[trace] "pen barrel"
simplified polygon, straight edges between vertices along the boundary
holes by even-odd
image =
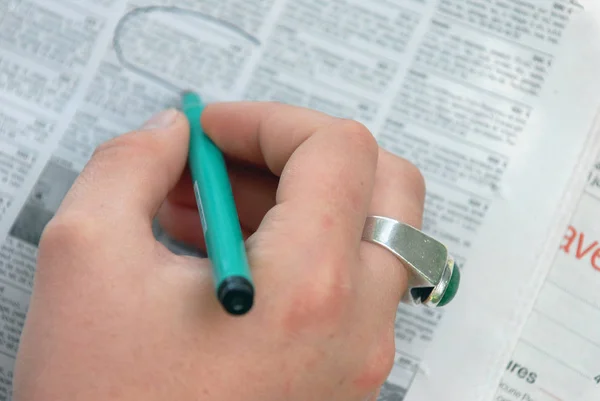
[[[222,296],[222,290],[233,281],[235,287],[235,279],[238,283],[247,280],[246,286],[253,286],[242,233],[224,158],[221,152],[210,138],[204,133],[199,125],[190,126],[190,151],[189,162],[194,188],[207,249],[208,256],[212,262],[216,289],[220,300]],[[194,121],[200,121],[200,112],[195,116],[189,116]]]

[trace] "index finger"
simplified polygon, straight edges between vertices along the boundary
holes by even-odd
[[[318,129],[336,122],[337,118],[314,110],[277,103],[267,102],[226,102],[207,104],[201,118],[204,130],[224,153],[233,158],[269,168],[272,173],[279,176],[285,164],[295,149]]]
[[[365,219],[371,199],[378,154],[378,146],[372,134],[361,124],[353,121],[336,118],[313,110],[276,103],[248,102],[210,104],[206,108],[202,117],[202,124],[205,131],[222,151],[230,157],[268,167],[274,174],[281,177],[276,199],[277,205],[271,220],[276,220],[289,237],[296,234],[305,247],[307,242],[320,247],[327,247],[335,252],[358,248]]]

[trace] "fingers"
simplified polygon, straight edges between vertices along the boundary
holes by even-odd
[[[334,254],[356,251],[369,205],[377,160],[377,145],[371,133],[359,123],[338,119],[313,111],[280,104],[260,103],[212,104],[206,108],[202,121],[206,132],[224,152],[235,158],[266,166],[275,174],[281,176],[277,197],[277,207],[267,216],[270,227],[289,240],[286,244],[310,250],[303,255],[311,255],[310,249],[326,250]]]
[[[372,200],[369,210],[369,215],[377,215],[392,218],[418,228],[421,228],[425,195],[425,185],[423,177],[419,171],[413,164],[382,149],[380,153]],[[398,258],[389,251],[380,246],[363,241],[361,245],[361,255],[366,267],[363,271],[366,279],[374,284],[364,289],[371,292],[364,299],[369,299],[380,307],[388,308],[382,316],[387,320],[395,316],[397,306],[407,288],[407,271]]]
[[[158,216],[161,227],[164,230],[173,238],[190,246],[195,247],[203,252],[207,251],[202,228],[197,209],[168,202],[165,202],[159,211]],[[253,232],[242,227],[242,235],[245,241]]]
[[[96,222],[102,221],[114,225],[130,224],[141,220],[149,226],[153,217],[168,194],[178,181],[185,166],[187,159],[189,136],[189,128],[185,116],[174,110],[167,110],[148,122],[145,128],[118,137],[100,145],[74,184],[64,200],[57,215],[67,210],[82,216],[93,216]]]
[[[258,102],[236,102],[232,103],[219,103],[207,105],[202,116],[202,125],[206,132],[220,149],[228,156],[262,166],[267,166],[275,175],[280,175],[284,165],[297,147],[315,132],[319,128],[331,124],[338,120],[333,117],[316,111],[282,104]]]
[[[423,176],[417,167],[410,162],[383,149],[379,149],[379,160],[372,200],[369,210],[370,216],[375,214],[392,218],[403,222],[417,228],[421,227],[423,214],[426,188]]]
[[[245,233],[246,237],[257,229],[267,211],[275,205],[275,196],[277,188],[278,179],[269,173],[245,165],[231,164],[228,170],[233,194],[242,228]],[[174,238],[185,243],[205,249],[204,238],[190,176],[189,170],[186,170],[181,179],[174,188],[161,208],[158,215],[161,226]]]

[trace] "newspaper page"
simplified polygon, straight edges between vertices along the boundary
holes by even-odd
[[[178,89],[195,88],[208,100],[272,100],[308,107],[365,123],[384,147],[416,163],[425,174],[428,189],[424,230],[446,243],[463,268],[466,282],[457,301],[469,296],[486,267],[478,249],[497,245],[491,257],[501,256],[503,247],[514,245],[510,236],[482,241],[480,233],[522,218],[522,207],[536,208],[539,217],[522,223],[524,234],[544,234],[552,225],[554,213],[570,183],[569,177],[584,156],[590,125],[600,97],[600,87],[593,80],[600,62],[580,49],[581,35],[566,36],[586,7],[573,1],[497,0],[329,0],[0,0],[0,267],[0,400],[10,400],[12,368],[34,276],[37,245],[42,231],[98,143],[135,128],[155,112],[178,103]],[[439,341],[438,328],[460,305],[445,312],[399,306],[397,322],[397,361],[379,399],[389,401],[402,401],[421,371],[430,366],[424,352]],[[536,177],[545,188],[543,201],[531,197],[514,210],[515,198]],[[157,225],[155,235],[176,252],[192,253],[196,251],[170,240]],[[513,260],[530,260],[540,246],[515,246]],[[497,294],[488,300],[489,307],[508,300]],[[585,66],[561,65],[586,56]],[[548,150],[561,149],[561,157],[548,157]],[[457,371],[448,376],[461,380]],[[473,384],[462,378],[463,387]],[[461,317],[451,316],[459,326]],[[552,83],[565,80],[564,87]]]
[[[575,212],[556,251],[550,272],[546,278],[511,357],[507,362],[494,401],[590,401],[600,399],[600,228],[597,223],[600,213],[600,156],[588,176],[588,184],[580,198]]]

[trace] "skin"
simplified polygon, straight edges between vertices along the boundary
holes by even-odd
[[[99,146],[42,235],[33,294],[16,363],[14,400],[155,400],[338,401],[374,401],[394,362],[394,316],[407,282],[406,269],[388,250],[360,240],[366,215],[384,215],[421,227],[425,188],[421,173],[412,164],[379,148],[371,133],[362,124],[283,104],[235,102],[208,105],[201,120],[206,132],[227,156],[257,293],[253,309],[243,317],[227,316],[215,298],[209,260],[174,255],[152,237],[151,221],[157,214],[165,228],[178,239],[203,247],[202,232],[186,166],[188,126],[184,116],[172,110],[137,131],[128,133]]]

